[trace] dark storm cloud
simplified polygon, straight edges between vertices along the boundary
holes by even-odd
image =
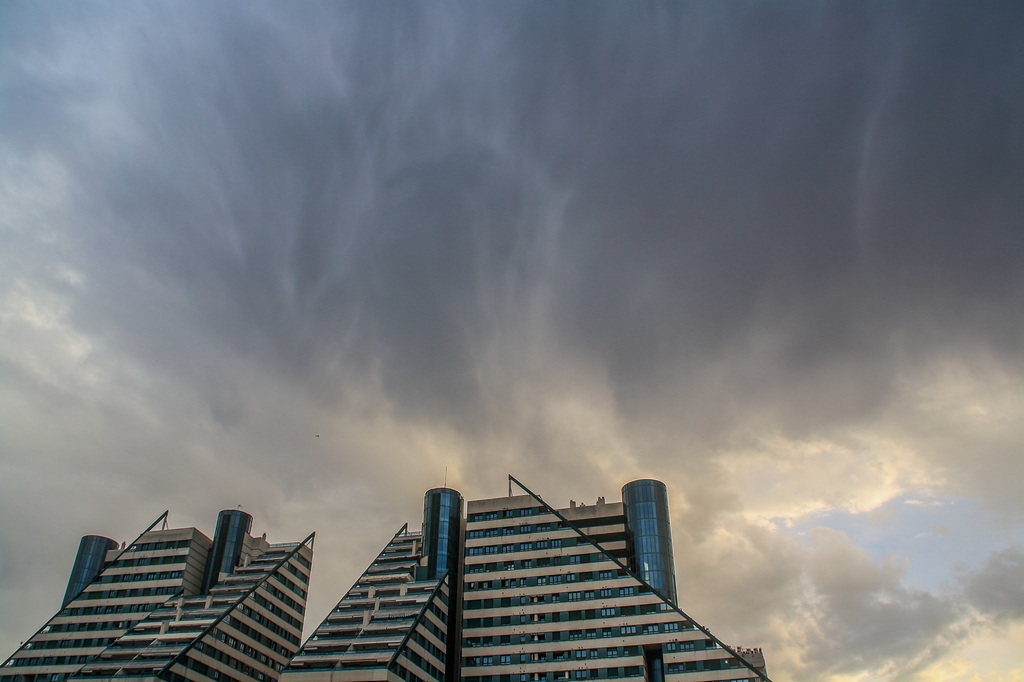
[[[900,431],[883,422],[893,404],[929,380],[933,360],[984,357],[1009,394],[1020,382],[1024,288],[1024,47],[1019,39],[1024,11],[1019,3],[629,5],[618,3],[400,5],[370,2],[282,7],[274,4],[4,5],[0,10],[0,194],[9,199],[0,251],[0,284],[40,335],[16,338],[19,350],[56,337],[85,359],[60,375],[51,353],[6,359],[0,369],[24,416],[7,452],[38,453],[38,430],[57,443],[39,457],[48,471],[96,471],[118,483],[95,488],[125,508],[139,490],[163,501],[167,461],[176,463],[188,503],[211,505],[210,480],[258,491],[268,515],[304,497],[321,517],[389,513],[418,494],[421,480],[395,481],[394,470],[461,469],[464,483],[493,485],[505,466],[545,493],[526,473],[602,494],[617,475],[671,475],[684,509],[677,544],[729,560],[730,571],[694,559],[692,580],[752,581],[739,608],[764,609],[749,627],[767,638],[787,629],[776,620],[808,585],[819,607],[798,654],[821,670],[853,674],[879,659],[913,659],[963,614],[959,603],[903,584],[898,563],[875,565],[852,546],[831,540],[802,555],[774,531],[748,528],[727,548],[712,545],[752,492],[730,481],[718,453],[748,446],[745,424],[766,424],[796,442],[871,421],[877,429],[831,457],[846,486],[844,463],[897,431],[942,468],[985,472],[946,479],[1013,501],[1020,437],[1010,418],[983,438],[905,408]],[[992,560],[965,588],[972,604],[988,614],[1017,567],[1013,553]],[[909,466],[874,454],[850,500],[882,469]],[[51,481],[54,500],[76,494],[67,482]],[[825,497],[810,474],[808,504]],[[4,546],[27,539],[5,526]]]
[[[119,40],[95,69],[124,88],[117,101],[90,82],[42,82],[36,93],[66,87],[44,126],[14,132],[59,156],[80,182],[76,218],[98,228],[87,258],[111,261],[89,284],[112,309],[78,309],[82,325],[130,317],[135,336],[120,340],[131,353],[155,354],[177,368],[201,348],[178,353],[179,329],[203,329],[219,345],[304,377],[340,355],[355,368],[379,356],[388,396],[409,411],[472,424],[481,393],[475,374],[495,316],[506,315],[537,287],[553,287],[553,306],[544,313],[572,352],[584,351],[608,368],[622,409],[636,418],[656,407],[682,379],[703,385],[702,365],[729,359],[732,346],[771,342],[767,366],[739,367],[709,407],[693,406],[694,424],[735,401],[764,404],[784,374],[797,374],[795,407],[776,416],[805,426],[879,407],[899,353],[934,350],[961,341],[989,343],[1009,354],[1020,342],[1020,316],[1003,314],[1022,291],[1020,267],[1021,62],[1010,5],[968,9],[949,5],[817,9],[758,4],[741,13],[708,6],[659,11],[567,5],[541,15],[529,8],[452,7],[443,13],[390,6],[353,5],[282,17],[270,6],[224,7],[187,15],[166,6],[77,16],[81,32],[108,33]],[[544,183],[571,197],[558,227],[556,278],[532,264],[550,199]],[[837,380],[835,368],[860,375],[841,394],[822,401],[822,387]],[[111,144],[98,147],[82,110],[93,110]]]
[[[1019,344],[1021,316],[1004,314],[1021,295],[1021,151],[1021,53],[1006,17],[905,6],[888,13],[822,12],[812,25],[800,24],[794,8],[765,5],[741,19],[713,24],[693,61],[708,68],[696,72],[685,58],[653,61],[634,90],[621,93],[634,115],[620,119],[600,149],[592,199],[578,203],[579,249],[589,251],[565,310],[577,318],[577,337],[609,361],[627,410],[648,411],[663,397],[652,391],[665,365],[728,358],[730,346],[774,342],[769,365],[742,369],[730,380],[745,384],[758,404],[777,390],[782,374],[790,375],[792,413],[777,415],[784,420],[816,422],[877,407],[902,352],[929,352],[964,341],[990,344],[1010,355]],[[827,392],[836,366],[861,375],[846,393]]]

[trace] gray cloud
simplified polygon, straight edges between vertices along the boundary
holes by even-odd
[[[976,496],[1015,515],[1021,436],[1011,399],[1021,382],[1024,215],[1024,57],[1017,37],[1022,8],[1013,3],[870,6],[629,6],[614,4],[396,6],[371,2],[283,9],[269,4],[43,7],[8,3],[0,13],[0,276],[5,332],[0,344],[0,405],[11,418],[2,430],[5,519],[24,514],[28,501],[15,491],[37,487],[87,513],[98,528],[61,530],[54,543],[123,522],[98,497],[127,509],[154,498],[212,519],[214,493],[259,498],[257,516],[301,537],[308,496],[344,519],[363,504],[395,524],[414,518],[422,481],[447,467],[469,495],[501,494],[504,470],[535,480],[572,480],[567,496],[594,497],[635,474],[671,480],[685,525],[676,540],[690,549],[713,542],[760,491],[726,482],[725,455],[753,448],[781,467],[802,464],[762,445],[767,433],[795,444],[826,438],[871,461],[859,481],[826,481],[819,488],[864,493],[889,469],[897,487],[933,468],[951,494]],[[899,566],[865,563],[855,547],[827,544],[803,557],[784,536],[744,525],[733,548],[716,549],[739,562],[720,579],[765,587],[747,603],[797,610],[805,578],[816,593],[818,635],[791,640],[811,663],[838,674],[867,664],[866,656],[913,658],[961,608],[901,582]],[[39,567],[5,558],[5,584],[19,585]],[[985,424],[953,412],[966,395],[989,412]],[[890,460],[866,451],[887,439],[914,453]],[[319,550],[338,571],[360,569],[325,541]],[[2,523],[0,543],[25,542],[15,523]],[[774,615],[736,637],[770,636]],[[732,623],[737,612],[709,601],[706,612]],[[62,509],[39,512],[49,531],[61,525]],[[966,593],[985,611],[984,577]],[[31,555],[51,567],[61,561],[38,545]]]
[[[1024,559],[1024,553],[1017,547],[1006,549],[988,556],[979,571],[965,576],[963,583],[964,593],[971,604],[983,614],[991,618],[999,624],[1024,619]]]

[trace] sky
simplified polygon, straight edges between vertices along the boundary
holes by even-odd
[[[272,542],[317,537],[306,632],[313,629],[403,522],[418,528],[424,490],[447,482],[471,500],[504,495],[510,472],[554,505],[619,498],[622,483],[649,476],[669,485],[681,607],[727,643],[762,647],[776,682],[1024,681],[1024,40],[1021,2],[334,2],[0,2],[0,653],[5,657],[58,610],[80,535],[95,533],[130,541],[167,508],[171,524],[212,532],[219,509],[243,507]]]

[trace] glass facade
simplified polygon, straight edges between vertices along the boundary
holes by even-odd
[[[664,483],[650,479],[641,479],[626,484],[621,490],[627,527],[630,539],[630,566],[637,574],[669,600],[672,604],[677,604],[676,584],[667,490]]]
[[[118,548],[118,543],[114,540],[105,537],[93,535],[87,535],[82,537],[62,604],[62,608],[72,601],[100,572],[104,566],[106,553],[110,550]]]
[[[220,573],[232,573],[240,558],[245,538],[250,532],[252,524],[252,516],[242,510],[224,510],[219,513],[213,546],[207,562],[202,592],[206,593],[218,582]]]
[[[461,539],[462,533],[461,524],[463,501],[461,493],[451,488],[434,488],[425,493],[422,531],[423,539],[423,554],[427,559],[427,570],[426,579],[436,579],[449,570],[457,567],[461,551]]]

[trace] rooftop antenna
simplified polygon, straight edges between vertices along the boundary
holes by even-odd
[[[444,478],[444,483],[443,487],[447,488],[447,467],[445,467]]]

